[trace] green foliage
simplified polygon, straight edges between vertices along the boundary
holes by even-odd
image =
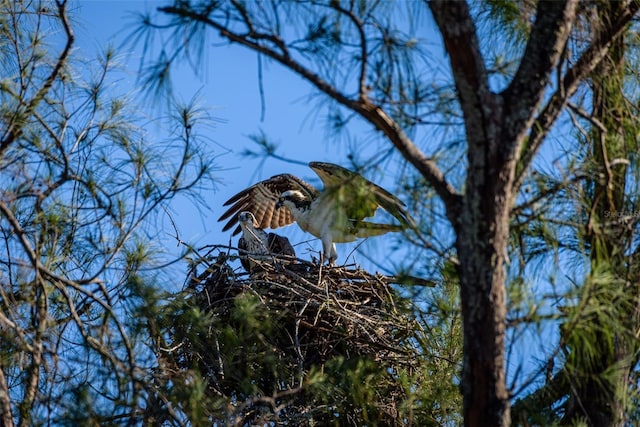
[[[74,402],[68,406],[67,412],[61,415],[59,421],[60,425],[69,427],[78,426],[88,427],[91,426],[100,426],[102,420],[104,423],[104,415],[101,416],[96,413],[94,394],[91,390],[89,384],[84,384],[74,389],[71,396]]]
[[[491,22],[495,25],[499,25],[503,31],[507,32],[510,40],[516,39],[518,43],[524,43],[529,35],[535,1],[525,0],[512,1],[506,0],[488,0],[484,2],[484,8],[488,14]]]
[[[395,424],[392,420],[397,417],[393,413],[385,414],[384,397],[394,394],[403,393],[402,389],[398,387],[397,380],[384,370],[375,361],[361,358],[354,358],[347,360],[340,357],[329,361],[322,366],[314,368],[309,374],[309,393],[323,413],[313,417],[324,425],[391,425]]]
[[[632,307],[633,301],[628,300],[624,282],[619,281],[608,271],[608,267],[599,266],[596,270],[592,272],[583,285],[575,291],[578,293],[576,304],[566,308],[567,314],[567,320],[562,326],[562,334],[567,347],[565,355],[568,359],[565,368],[573,372],[577,368],[576,364],[583,365],[580,369],[584,369],[585,375],[590,372],[590,363],[599,363],[598,359],[608,354],[613,357],[617,335],[633,333],[625,326],[626,320],[621,314],[629,312]],[[581,374],[575,373],[571,374],[579,381]],[[607,347],[607,351],[603,352],[601,346]]]
[[[121,297],[127,284],[139,291],[161,256],[148,237],[169,201],[178,194],[193,198],[196,185],[204,185],[209,159],[201,153],[200,142],[194,135],[200,118],[191,117],[171,127],[182,130],[163,143],[154,143],[140,126],[146,120],[130,97],[114,91],[112,83],[118,78],[113,50],[90,62],[77,49],[67,2],[4,2],[0,3],[0,183],[0,233],[3,238],[3,249],[0,253],[0,328],[3,340],[0,370],[0,412],[2,425],[111,425],[137,421],[136,408],[143,397],[149,353],[139,345],[140,329],[129,328],[128,310]]]

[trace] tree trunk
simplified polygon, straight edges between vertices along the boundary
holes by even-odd
[[[509,399],[505,378],[505,324],[506,318],[505,261],[508,233],[508,219],[512,198],[510,191],[515,163],[510,161],[494,174],[486,170],[484,178],[470,173],[469,180],[475,181],[475,185],[467,184],[469,191],[466,195],[459,224],[457,247],[460,259],[459,272],[461,283],[461,302],[464,315],[464,356],[463,375],[464,417],[466,426],[510,426]],[[488,158],[489,163],[499,164],[498,160]],[[485,185],[477,185],[480,180]]]
[[[465,427],[510,426],[509,394],[506,386],[505,349],[506,321],[506,262],[510,212],[516,191],[515,174],[522,147],[542,99],[552,71],[555,67],[568,37],[575,14],[576,1],[572,0],[549,3],[539,7],[529,41],[517,72],[508,88],[499,94],[491,91],[486,68],[477,37],[477,32],[466,3],[434,0],[429,4],[442,34],[450,60],[458,96],[463,113],[468,147],[467,156],[468,163],[466,185],[459,217],[452,219],[457,237],[456,246],[460,261],[459,268],[464,334],[464,351],[462,385]]]

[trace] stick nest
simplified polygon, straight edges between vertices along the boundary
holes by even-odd
[[[378,370],[389,377],[390,385],[396,372],[412,372],[419,358],[412,339],[420,328],[412,315],[408,303],[393,289],[394,278],[367,272],[354,266],[328,267],[300,260],[273,259],[260,261],[260,268],[250,275],[240,268],[233,269],[231,262],[234,258],[222,252],[214,259],[200,262],[193,270],[186,291],[188,305],[196,307],[213,321],[207,330],[195,333],[185,326],[175,325],[173,329],[174,359],[180,369],[197,369],[207,380],[209,393],[213,396],[233,396],[233,401],[248,401],[259,396],[269,396],[272,401],[282,401],[278,396],[297,394],[297,403],[291,401],[290,412],[300,414],[315,407],[302,397],[309,373],[319,369],[323,372],[326,363],[331,361],[366,359],[376,364]],[[382,405],[388,417],[394,418],[396,405],[404,396],[401,387],[385,387]],[[195,274],[196,268],[205,265],[204,273]]]
[[[223,254],[201,274],[191,279],[189,286],[194,292],[196,304],[202,311],[231,322],[237,297],[247,295],[255,297],[289,332],[286,342],[279,343],[283,350],[304,356],[304,367],[325,362],[337,356],[351,356],[374,355],[379,358],[395,357],[400,359],[406,351],[398,347],[398,343],[415,331],[416,324],[407,313],[406,307],[396,306],[397,292],[390,286],[394,281],[393,277],[369,273],[359,268],[346,267],[329,267],[298,260],[295,264],[281,259],[275,262],[261,261],[262,271],[252,274],[234,271]],[[344,341],[350,344],[344,347]]]

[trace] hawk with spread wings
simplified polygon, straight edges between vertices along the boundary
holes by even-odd
[[[273,233],[267,233],[259,226],[253,214],[249,211],[243,211],[238,214],[238,222],[243,233],[238,242],[238,248],[241,250],[240,255],[241,264],[248,273],[253,273],[260,270],[260,261],[268,260],[272,259],[274,255],[285,255],[295,258],[296,254],[292,246],[287,238]]]
[[[323,259],[334,265],[337,258],[335,243],[349,242],[362,238],[400,231],[407,227],[416,228],[416,224],[407,211],[403,202],[386,190],[368,180],[359,174],[335,164],[320,162],[312,162],[308,165],[322,180],[324,188],[319,190],[301,179],[289,174],[280,174],[260,182],[240,192],[224,203],[232,206],[220,216],[219,221],[228,220],[222,231],[229,230],[238,223],[240,212],[249,211],[254,215],[259,228],[277,228],[296,222],[302,230],[308,232],[321,240],[323,248]],[[363,220],[373,216],[380,206],[398,220],[401,224],[383,224]],[[240,232],[241,227],[234,229],[234,235]]]

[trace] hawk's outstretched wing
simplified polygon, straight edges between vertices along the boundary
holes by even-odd
[[[368,180],[359,174],[335,164],[319,162],[311,162],[309,165],[318,175],[324,183],[323,196],[344,209],[348,219],[357,222],[374,215],[378,207],[381,207],[394,217],[405,227],[417,228],[415,222],[406,210],[404,203],[388,191]]]
[[[222,231],[227,231],[238,223],[238,213],[242,211],[249,211],[253,213],[259,228],[269,228],[273,229],[293,223],[294,219],[290,211],[286,208],[276,209],[276,204],[280,195],[284,192],[290,190],[298,190],[313,198],[318,197],[318,190],[306,182],[290,174],[280,174],[260,182],[238,193],[225,202],[224,206],[232,205],[227,211],[222,214],[218,221],[229,219]],[[232,234],[236,236],[240,231],[239,225]]]

